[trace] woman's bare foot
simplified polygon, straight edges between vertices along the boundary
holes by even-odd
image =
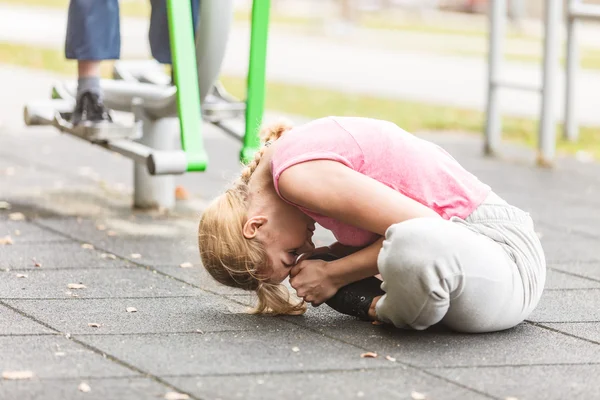
[[[374,298],[369,308],[368,315],[373,321],[377,321],[376,309],[376,305],[379,300],[382,296],[378,296]]]

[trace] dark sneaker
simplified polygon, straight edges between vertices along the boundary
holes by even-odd
[[[89,92],[84,92],[77,102],[76,106],[71,119],[72,125],[77,125],[88,122],[93,123],[108,122],[112,122],[112,117],[111,117],[108,109],[106,108],[97,94]]]
[[[375,277],[371,277],[349,284],[339,289],[337,293],[325,303],[335,310],[343,314],[353,316],[366,321],[370,321],[371,319],[368,314],[371,305],[375,297],[384,295],[385,293],[381,288],[382,281]],[[326,261],[333,261],[338,257],[328,254],[324,255],[315,255],[310,259],[322,259]]]

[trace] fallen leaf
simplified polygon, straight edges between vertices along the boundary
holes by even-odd
[[[34,376],[32,371],[3,371],[2,375],[3,379],[10,380],[17,380],[30,379]]]
[[[102,231],[103,231],[107,229],[105,225],[99,224],[101,225],[98,225],[96,226],[97,230]]]
[[[126,311],[130,313],[135,312],[137,312],[137,309],[134,307],[128,307],[127,306]]]
[[[23,214],[19,212],[9,213],[9,219],[13,221],[17,221],[24,220],[25,218],[24,214]]]
[[[64,356],[67,354],[64,352],[55,352],[55,356],[60,357]]]
[[[66,286],[70,289],[83,289],[88,288],[85,285],[76,283],[71,283]]]
[[[367,352],[362,354],[361,353],[361,358],[374,358],[378,357],[377,353],[371,352]]]
[[[115,231],[109,230],[107,233],[108,236],[115,236],[118,234]]]
[[[175,190],[175,194],[176,200],[187,200],[189,197],[189,192],[182,186],[177,186]]]
[[[91,244],[87,243],[83,243],[80,248],[93,250],[94,248],[95,247]]]
[[[86,393],[91,391],[91,388],[87,383],[83,382],[82,381],[78,387],[78,389],[82,392],[86,392]]]
[[[16,274],[16,277],[19,278],[26,278],[29,276],[26,274]]]
[[[0,209],[11,209],[11,204],[5,201],[0,201]]]
[[[42,264],[39,262],[34,258],[31,260],[34,262],[34,266],[37,267],[42,267]]]
[[[2,238],[0,238],[0,245],[12,245],[14,243],[11,237],[10,236],[6,236]]]
[[[71,338],[71,334],[70,333],[66,333],[65,336],[65,338],[70,339]]]
[[[385,359],[392,362],[396,362],[396,358],[392,357],[388,355],[389,356],[384,357],[387,358]]]
[[[175,392],[169,392],[165,394],[164,398],[167,400],[185,400],[189,399],[189,395],[181,393]]]
[[[411,394],[411,398],[414,400],[425,400],[426,398],[426,396],[420,392],[412,391]]]
[[[294,352],[298,352],[301,350],[297,347],[293,347],[292,350]]]
[[[185,262],[179,265],[181,266],[179,267],[184,268],[192,268],[193,266],[193,264],[189,262]]]
[[[134,253],[130,254],[130,257],[134,259],[138,259],[142,257],[141,254],[137,253]]]
[[[204,334],[204,331],[200,330],[201,329],[196,329],[196,332],[202,334]]]
[[[112,260],[116,259],[116,256],[114,254],[110,254],[105,253],[101,254],[101,258],[106,259],[114,259]]]
[[[102,325],[98,323],[88,323],[88,325],[89,327],[98,328]]]

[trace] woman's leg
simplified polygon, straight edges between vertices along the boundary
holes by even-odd
[[[523,281],[513,256],[499,243],[471,229],[466,224],[437,219],[421,218],[407,221],[394,225],[388,229],[384,243],[378,259],[378,265],[384,282],[381,287],[386,293],[378,302],[376,308],[378,319],[404,328],[425,329],[440,322],[457,331],[470,332],[486,332],[507,329],[523,321],[530,310],[526,305]]]

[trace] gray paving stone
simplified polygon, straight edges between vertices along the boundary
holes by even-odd
[[[55,242],[68,241],[69,239],[48,230],[42,228],[30,222],[24,221],[20,221],[4,220],[0,219],[0,237],[11,236],[15,246],[20,247],[19,244],[30,244],[34,242]],[[0,251],[3,249],[0,246]]]
[[[579,337],[583,338],[600,343],[600,323],[594,322],[590,323],[544,323],[541,325],[563,332]]]
[[[376,359],[359,357],[364,350],[318,334],[301,329],[276,330],[238,332],[210,332],[203,334],[179,334],[139,336],[111,335],[93,335],[81,337],[87,343],[157,376],[168,375],[199,375],[264,373],[290,371],[305,371],[395,367],[392,363],[381,358]],[[294,352],[293,347],[298,347],[299,351]]]
[[[2,349],[2,370],[31,370],[37,378],[105,377],[133,376],[140,375],[130,369],[113,362],[71,340],[66,339],[63,335],[46,335],[42,336],[10,336],[0,337],[0,349]]]
[[[539,305],[528,319],[537,322],[600,322],[600,309],[597,304],[600,304],[600,290],[596,289],[582,289],[580,290],[554,291],[549,291],[544,293]]]
[[[548,264],[553,269],[579,275],[583,277],[594,279],[600,282],[600,262],[570,262],[572,263]]]
[[[136,334],[181,332],[196,333],[198,329],[203,332],[222,331],[285,330],[294,326],[281,319],[247,314],[245,308],[218,296],[207,294],[198,294],[193,297],[178,298],[71,300],[9,300],[7,303],[62,332],[68,332],[72,334]],[[126,312],[127,307],[136,307],[137,312]],[[100,327],[90,327],[87,323],[99,323]]]
[[[546,290],[569,289],[600,288],[600,281],[592,280],[572,275],[552,269],[548,269],[547,274],[545,288]]]
[[[12,335],[35,334],[51,334],[55,332],[40,324],[16,312],[11,309],[0,304],[0,335]]]
[[[43,380],[37,379],[25,381],[5,381],[0,384],[0,398],[4,399],[33,400],[60,400],[75,399],[98,400],[122,400],[163,399],[166,393],[174,390],[148,378],[122,378],[104,379],[100,378],[82,379]],[[90,386],[91,391],[86,393],[81,392],[78,387],[83,381]]]
[[[334,311],[324,310],[309,310],[304,317],[295,318],[294,322],[330,337],[365,348],[380,354],[390,355],[400,362],[421,367],[509,365],[540,364],[545,363],[554,364],[596,362],[600,356],[600,347],[584,341],[526,323],[505,331],[485,334],[464,334],[452,332],[440,325],[424,331],[413,331],[397,329],[387,325],[374,326],[367,322],[351,321],[345,316],[337,317]]]
[[[598,239],[568,231],[567,227],[561,230],[542,224],[538,224],[536,231],[542,234],[541,240],[546,256],[547,264],[583,262],[600,262],[600,252],[597,247]]]
[[[201,377],[170,377],[165,380],[200,398],[211,399],[252,399],[269,400],[292,399],[314,400],[327,399],[407,399],[416,398],[417,393],[425,395],[427,399],[444,399],[448,400],[483,399],[487,397],[416,370],[411,368],[398,367],[391,369],[348,371],[340,371],[294,374],[289,373],[277,374],[261,374],[241,376]]]
[[[73,293],[82,298],[107,297],[113,298],[122,297],[159,297],[182,296],[193,296],[203,292],[201,290],[140,267],[120,267],[122,268],[78,270],[49,270],[39,269],[27,271],[28,279],[17,278],[15,271],[0,271],[0,292],[3,298],[7,299],[26,298],[56,298],[60,299],[71,298]],[[67,285],[71,283],[80,283],[86,285],[85,289],[68,289]]]
[[[191,268],[182,268],[178,266],[152,266],[152,268],[162,272],[170,276],[172,276],[199,287],[210,291],[214,293],[225,294],[248,294],[248,292],[240,289],[233,288],[220,284],[214,280],[206,270],[200,265],[195,265]]]
[[[200,260],[197,242],[197,231],[188,227],[189,223],[185,223],[183,227],[177,228],[177,222],[172,220],[155,220],[147,218],[138,218],[134,221],[126,221],[119,227],[113,227],[109,225],[107,231],[98,231],[95,227],[97,222],[89,220],[84,220],[80,222],[73,218],[65,218],[61,219],[43,219],[40,223],[62,232],[67,232],[71,235],[95,245],[97,248],[109,251],[121,257],[146,265],[179,265],[185,262],[189,262],[193,264],[200,264]],[[113,230],[118,234],[115,236],[107,236],[108,230]],[[139,254],[142,258],[133,258],[131,254]]]
[[[473,368],[437,369],[428,371],[462,385],[487,393],[499,399],[515,398],[521,400],[534,400],[543,399],[552,400],[575,399],[590,399],[598,397],[598,375],[600,371],[600,365],[545,365],[543,366],[521,366]]]
[[[11,270],[32,269],[65,269],[70,268],[74,269],[107,268],[131,265],[128,261],[120,259],[102,258],[104,252],[96,250],[82,248],[80,243],[62,243],[42,244],[31,244],[27,246],[4,246],[0,247],[0,269],[10,268]],[[35,267],[34,259],[41,264],[41,267]]]

